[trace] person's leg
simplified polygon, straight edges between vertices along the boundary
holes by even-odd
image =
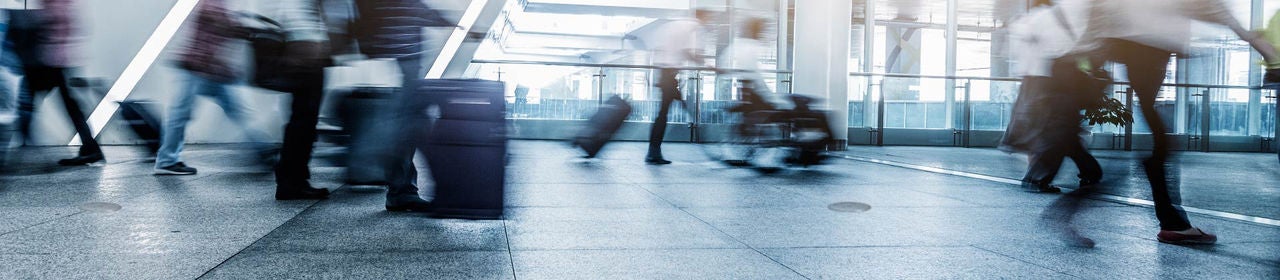
[[[259,153],[259,161],[265,161],[271,156],[266,154],[273,150],[268,143],[270,137],[265,131],[253,125],[253,111],[241,97],[238,92],[232,90],[231,85],[224,83],[210,83],[208,89],[202,93],[212,98],[223,110],[225,115],[237,126],[243,130],[248,141],[251,142],[256,152]]]
[[[661,145],[665,137],[671,105],[680,95],[676,76],[678,72],[674,69],[662,69],[659,85],[662,95],[658,112],[654,119],[651,129],[648,150],[645,161],[649,163],[658,164],[666,164],[671,162],[665,160],[661,150]]]
[[[1048,227],[1059,235],[1058,238],[1069,245],[1081,247],[1094,247],[1095,243],[1092,239],[1086,237],[1080,234],[1073,223],[1074,219],[1079,212],[1084,200],[1098,191],[1098,187],[1082,187],[1061,196],[1052,203],[1041,215],[1041,219]]]
[[[276,198],[280,200],[299,199],[310,199],[323,198],[327,196],[329,190],[312,188],[308,181],[310,176],[308,165],[312,155],[316,138],[316,126],[323,95],[323,89],[324,73],[322,68],[302,70],[292,75],[292,79],[298,82],[297,89],[292,91],[291,110],[290,117],[285,129],[280,158],[275,169],[277,188]]]
[[[36,102],[35,93],[39,90],[47,90],[43,85],[48,83],[40,81],[40,77],[44,76],[45,71],[33,68],[26,68],[19,84],[17,99],[18,105],[18,117],[16,125],[19,133],[24,141],[29,140],[31,136],[30,132],[32,119],[34,114],[34,105]]]
[[[1100,182],[1103,176],[1103,171],[1099,163],[1083,144],[1084,143],[1076,142],[1068,146],[1066,156],[1072,159],[1079,172],[1078,176],[1080,180],[1080,188],[1090,187]]]
[[[1155,107],[1156,98],[1165,77],[1168,59],[1171,53],[1130,42],[1111,44],[1118,54],[1115,60],[1125,64],[1131,84],[1139,100],[1140,108],[1150,129],[1153,142],[1153,156],[1143,161],[1144,169],[1150,183],[1156,216],[1160,222],[1161,229],[1175,231],[1186,230],[1192,227],[1185,213],[1173,204],[1170,192],[1165,167],[1169,153],[1167,129]]]
[[[394,130],[397,134],[391,136],[393,147],[387,161],[388,192],[385,206],[388,211],[429,211],[430,204],[421,198],[416,187],[418,176],[417,169],[413,162],[419,146],[417,141],[423,141],[420,136],[424,134],[423,127],[431,122],[423,112],[430,104],[425,93],[418,92],[418,84],[422,78],[420,60],[416,59],[399,59],[399,64],[402,76],[402,87],[397,97],[399,101],[392,105],[400,107],[395,112],[398,128]]]
[[[1061,147],[1055,147],[1040,153],[1029,155],[1030,164],[1028,170],[1022,180],[1024,190],[1035,192],[1048,192],[1053,193],[1060,192],[1060,189],[1051,185],[1058,172],[1065,157],[1065,154]]]
[[[68,75],[71,69],[59,68],[52,73],[54,81],[59,92],[64,101],[64,106],[71,120],[75,130],[79,135],[82,145],[79,150],[78,157],[60,163],[67,165],[72,165],[89,164],[103,160],[102,150],[95,138],[87,122],[87,117],[80,108],[78,100],[72,92],[71,88],[68,84]]]
[[[170,101],[169,106],[161,134],[161,145],[156,157],[155,168],[160,169],[172,166],[180,162],[180,154],[184,146],[185,130],[190,118],[194,97],[207,89],[207,80],[192,73],[183,71],[185,89],[174,94]]]

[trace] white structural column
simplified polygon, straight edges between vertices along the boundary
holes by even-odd
[[[848,90],[852,10],[852,1],[832,0],[805,0],[795,2],[795,31],[793,80],[795,93],[814,95],[825,99],[832,129],[839,143],[838,148],[843,149],[848,139]]]
[[[958,26],[958,0],[947,0],[946,48],[945,59],[945,76],[956,76],[957,68]],[[957,96],[957,81],[954,79],[946,79],[945,88],[946,127],[954,129],[965,129],[965,124],[957,121],[957,113],[964,108],[957,108],[956,104],[963,101],[963,96]]]
[[[1262,121],[1262,91],[1258,89],[1251,89],[1250,92],[1247,110],[1247,135],[1259,135],[1263,137],[1270,137],[1270,135],[1261,135]],[[1264,27],[1264,6],[1262,0],[1252,0],[1250,5],[1249,22],[1249,26],[1251,30],[1259,30]],[[1261,84],[1262,68],[1253,64],[1249,64],[1248,81],[1248,85],[1257,85]],[[1263,60],[1260,54],[1256,50],[1252,50],[1250,56],[1250,62]]]

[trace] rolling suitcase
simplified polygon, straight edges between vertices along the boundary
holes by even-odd
[[[434,123],[423,151],[435,182],[435,197],[433,201],[433,216],[449,218],[493,219],[501,218],[504,205],[505,172],[507,151],[504,90],[503,82],[480,80],[431,79],[423,81],[417,93],[431,97],[438,106],[440,117]]]
[[[152,114],[149,107],[153,106],[154,102],[142,100],[126,100],[119,102],[120,106],[120,113],[129,127],[139,138],[143,140],[144,144],[153,155],[160,149],[160,123],[159,118]]]
[[[612,139],[614,135],[622,125],[632,110],[631,106],[619,96],[615,95],[602,104],[596,113],[589,118],[588,123],[588,127],[584,128],[573,140],[573,144],[584,150],[587,154],[587,158],[594,158],[608,141]]]

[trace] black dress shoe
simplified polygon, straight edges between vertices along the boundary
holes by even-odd
[[[424,200],[414,192],[413,194],[393,195],[388,195],[385,207],[387,211],[398,212],[414,212],[427,213],[432,211],[432,204],[429,202]]]
[[[647,158],[645,161],[646,164],[655,165],[663,165],[670,164],[673,162],[664,159],[662,158]]]
[[[96,153],[98,154],[83,155],[72,158],[60,160],[58,162],[59,165],[67,166],[71,166],[94,165],[99,164],[105,160],[104,155],[100,153]]]
[[[329,195],[329,191],[326,189],[319,189],[310,187],[296,188],[282,188],[278,187],[275,196],[276,200],[310,200],[327,199]]]

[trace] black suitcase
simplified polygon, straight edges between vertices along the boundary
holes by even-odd
[[[498,219],[502,217],[504,202],[505,172],[507,151],[506,124],[504,117],[505,104],[503,83],[483,80],[424,80],[417,94],[429,95],[439,107],[440,117],[434,124],[428,137],[427,146],[423,149],[435,184],[435,197],[433,201],[433,216],[449,218]]]
[[[160,123],[159,118],[152,114],[150,107],[154,105],[154,102],[142,100],[126,100],[119,102],[120,106],[120,113],[126,123],[137,136],[143,140],[144,144],[153,155],[160,149]]]
[[[588,119],[588,127],[584,128],[573,140],[573,144],[581,148],[587,153],[587,158],[594,158],[608,141],[612,139],[614,135],[622,125],[632,110],[631,106],[619,96],[615,95],[609,99],[599,108],[597,112]]]

